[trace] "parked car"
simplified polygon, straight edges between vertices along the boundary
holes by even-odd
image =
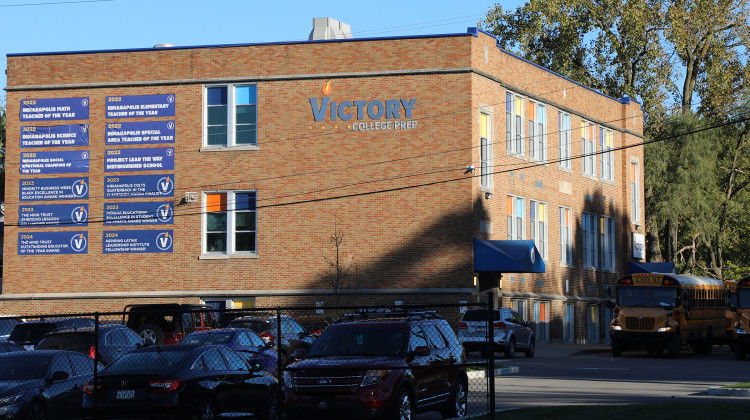
[[[290,364],[282,376],[288,418],[367,418],[410,419],[417,412],[440,410],[445,417],[461,417],[466,414],[468,378],[464,367],[465,354],[455,334],[446,321],[434,312],[350,315],[334,323],[326,329],[299,361]]]
[[[26,349],[25,348],[14,343],[8,342],[0,342],[0,353],[7,353],[19,351],[26,351]]]
[[[281,339],[277,341],[278,328],[277,315],[272,313],[254,313],[232,320],[227,326],[227,328],[246,328],[252,330],[268,344],[270,348],[279,353],[282,360],[282,365],[286,365],[297,349],[308,349],[317,337],[315,334],[308,333],[304,327],[289,315],[283,315],[280,317],[281,321]],[[280,340],[280,350],[275,348]]]
[[[59,329],[77,329],[90,327],[94,327],[96,321],[92,318],[50,318],[45,320],[29,321],[16,325],[7,340],[22,346],[28,350],[33,350],[46,334]]]
[[[125,326],[118,324],[101,325],[98,329],[98,343],[95,328],[91,327],[76,329],[57,330],[47,334],[36,347],[36,350],[70,350],[85,354],[96,359],[100,363],[107,365],[122,355],[145,345],[145,341],[133,331]],[[95,342],[97,348],[95,353]]]
[[[192,304],[137,304],[125,306],[123,324],[135,331],[145,340],[153,344],[162,345],[177,344],[187,335],[194,331],[200,331],[215,328],[216,324],[214,317],[214,308],[208,305]]]
[[[535,335],[532,328],[533,323],[525,321],[519,313],[512,309],[503,307],[491,310],[494,341],[494,351],[503,351],[505,358],[514,358],[517,349],[523,351],[528,358],[534,357],[535,351]],[[479,351],[483,356],[487,356],[487,341],[489,336],[487,329],[488,319],[490,315],[486,309],[467,309],[458,325],[458,338],[467,352]]]
[[[244,328],[228,328],[203,331],[197,331],[189,334],[179,345],[207,345],[212,344],[223,345],[233,350],[251,364],[256,363],[260,364],[263,370],[273,375],[276,371],[278,358],[277,353],[267,348],[268,344],[255,333],[251,330]]]
[[[116,418],[163,417],[188,418],[213,419],[223,415],[240,416],[253,416],[268,419],[276,418],[276,397],[277,381],[256,365],[251,366],[237,354],[224,346],[212,345],[191,346],[178,345],[174,346],[152,346],[138,349],[121,357],[99,372],[96,383],[90,382],[84,386],[83,410],[85,418],[93,416],[95,407],[97,417],[111,419]]]
[[[82,418],[82,386],[93,378],[94,368],[94,359],[76,352],[60,351],[34,351],[32,352],[17,352],[0,354],[0,416],[5,419],[47,419]]]
[[[7,341],[10,334],[16,325],[25,321],[26,320],[15,315],[2,315],[0,318],[0,341]]]

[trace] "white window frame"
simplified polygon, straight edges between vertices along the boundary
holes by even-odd
[[[600,234],[600,266],[601,270],[615,272],[615,219],[609,216],[601,215],[599,228]]]
[[[548,259],[548,248],[549,212],[548,203],[537,200],[530,200],[529,209],[530,220],[531,238],[534,242],[540,254],[545,261]],[[540,208],[542,208],[543,212],[540,212]],[[541,213],[543,217],[539,217]]]
[[[560,255],[560,263],[564,266],[572,266],[573,263],[572,258],[573,243],[572,232],[572,225],[573,221],[572,208],[561,206],[559,207]]]
[[[508,195],[506,199],[507,233],[507,240],[525,240],[525,199],[522,197],[512,195]],[[512,200],[512,207],[511,205],[512,214],[508,214],[508,200]],[[517,208],[520,204],[524,208]]]
[[[640,167],[639,162],[635,161],[631,161],[630,169],[631,171],[631,218],[632,222],[637,224],[641,222],[640,215]]]
[[[202,256],[210,257],[245,256],[250,257],[257,256],[258,234],[258,223],[257,206],[258,194],[257,190],[210,190],[203,192],[202,209],[201,246]],[[208,203],[207,194],[226,194],[226,247],[226,251],[207,251],[207,233]],[[254,232],[255,243],[253,247],[255,251],[236,251],[236,234],[238,233],[236,227],[236,215],[240,212],[250,212],[254,213],[255,221],[255,229],[247,232]],[[246,193],[255,193],[255,208],[251,210],[237,210],[235,206],[236,201],[235,195]]]
[[[524,97],[518,95],[513,92],[508,91],[506,94],[506,148],[507,154],[523,158],[525,154],[524,128],[525,124],[524,113]]]
[[[534,110],[534,118],[528,120],[529,128],[529,154],[530,160],[540,162],[546,162],[547,158],[547,144],[546,137],[547,133],[546,116],[546,109],[545,105],[534,101],[529,101],[529,108]]]
[[[258,146],[258,125],[259,118],[258,113],[257,84],[253,83],[238,83],[236,84],[208,84],[203,86],[203,136],[202,143],[204,149],[243,148],[251,148],[256,149]],[[224,86],[227,90],[227,140],[226,144],[208,144],[209,133],[208,132],[208,89],[213,88],[219,88]],[[237,143],[236,110],[237,105],[236,102],[236,88],[250,86],[255,87],[255,104],[256,108],[255,117],[255,141],[252,143]]]
[[[483,109],[480,113],[479,119],[480,129],[480,186],[482,190],[491,191],[493,186],[492,172],[493,170],[493,154],[492,117],[492,113]],[[485,117],[487,126],[483,127],[482,121],[482,117]],[[483,137],[482,134],[484,127],[485,132]]]
[[[582,219],[583,243],[583,268],[597,268],[597,261],[598,253],[597,246],[598,238],[597,234],[598,218],[596,214],[587,212],[583,212]]]
[[[570,114],[561,111],[558,113],[559,135],[559,165],[560,169],[571,170],[571,119]]]
[[[583,119],[581,122],[581,131],[582,157],[582,172],[584,176],[596,178],[596,144],[595,139],[592,138],[592,134],[596,134],[596,128],[594,124]]]
[[[600,127],[599,134],[600,132],[601,167],[601,178],[603,181],[614,182],[614,163],[613,150],[614,140],[613,133],[611,130]]]

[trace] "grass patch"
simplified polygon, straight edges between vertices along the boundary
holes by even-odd
[[[603,419],[612,420],[624,419],[631,420],[680,420],[724,418],[738,418],[738,413],[750,413],[750,401],[732,402],[688,403],[680,401],[666,403],[655,404],[615,405],[569,406],[527,408],[496,413],[494,420],[522,419],[527,420],[599,420]],[[489,417],[473,417],[478,420]]]
[[[721,387],[722,388],[750,388],[750,382],[743,382],[735,384]]]

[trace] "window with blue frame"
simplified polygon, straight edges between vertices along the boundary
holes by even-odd
[[[209,147],[257,146],[257,86],[253,84],[247,85],[230,85],[210,85],[205,87],[204,126],[204,146]]]

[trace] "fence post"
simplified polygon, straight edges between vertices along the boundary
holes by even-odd
[[[494,321],[493,317],[494,311],[493,312],[494,304],[494,296],[492,292],[488,292],[487,297],[488,329],[487,327],[488,335],[488,344],[487,342],[488,350],[487,352],[488,356],[488,363],[487,376],[489,379],[489,414],[488,418],[493,418],[495,411],[495,359],[494,354],[495,350],[494,345]]]
[[[97,391],[98,387],[98,369],[99,365],[97,362],[96,357],[98,354],[99,330],[99,324],[100,320],[98,311],[94,315],[95,324],[94,327],[94,360],[93,391],[93,397],[92,416],[95,420],[97,417],[97,405],[98,395]]]
[[[277,329],[276,334],[277,356],[277,373],[276,371],[278,387],[276,391],[276,395],[273,396],[276,400],[277,418],[281,418],[282,411],[281,396],[281,387],[283,383],[283,377],[282,373],[283,369],[282,354],[282,342],[281,311],[281,307],[277,307]]]

